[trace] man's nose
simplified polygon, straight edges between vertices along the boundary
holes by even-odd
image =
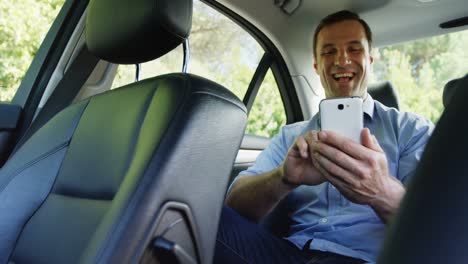
[[[345,66],[350,64],[351,62],[349,58],[348,53],[345,51],[340,51],[342,52],[338,52],[337,56],[335,58],[335,63],[333,63],[337,66]]]

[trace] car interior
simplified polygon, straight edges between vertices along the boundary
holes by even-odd
[[[2,244],[1,263],[69,263],[73,262],[130,263],[136,259],[149,263],[153,257],[154,248],[163,259],[180,258],[188,263],[209,262],[214,246],[216,231],[213,227],[219,217],[222,200],[227,181],[246,123],[246,110],[241,101],[228,90],[204,78],[181,73],[176,73],[156,77],[81,101],[60,111],[27,138],[16,150],[2,169],[1,216]],[[190,32],[192,1],[160,1],[156,3],[167,8],[154,11],[150,9],[154,1],[144,1],[129,8],[128,2],[94,1],[88,6],[86,22],[86,48],[97,57],[115,63],[138,63],[159,57],[185,40]],[[139,9],[151,10],[148,16],[140,16]],[[113,19],[116,12],[122,15],[119,21]],[[210,183],[219,188],[210,188]]]
[[[250,119],[257,111],[263,116],[274,116],[262,108],[259,112],[257,100],[267,88],[275,89],[285,124],[307,120],[317,113],[320,100],[324,98],[322,86],[313,66],[313,31],[320,20],[328,14],[345,9],[354,11],[369,23],[374,33],[374,46],[379,47],[468,30],[468,6],[465,0],[304,1],[300,0],[146,0],[132,1],[92,0],[64,0],[10,102],[0,103],[0,263],[212,263],[218,224],[226,191],[239,172],[252,165],[258,155],[269,143],[270,136],[249,133]],[[390,227],[377,263],[468,263],[468,239],[466,202],[468,198],[467,133],[465,100],[468,96],[468,68],[463,75],[446,83],[441,100],[444,108],[396,218]],[[250,76],[241,82],[232,78],[240,73],[226,66],[218,67],[222,79],[213,78],[213,60],[222,60],[235,40],[226,33],[223,45],[217,45],[214,38],[198,39],[199,32],[210,32],[216,25],[222,29],[227,24],[217,21],[211,24],[204,20],[216,13],[225,17],[256,43],[256,49],[242,37],[234,52],[260,50],[255,56],[249,53],[229,62],[235,65],[248,65]],[[392,80],[380,80],[369,85],[368,90],[373,98],[389,107],[402,110],[402,96]],[[280,237],[288,226],[287,216],[281,215],[281,204],[260,223]],[[145,63],[166,59],[178,69],[152,72],[149,77],[141,78]],[[115,86],[124,66],[132,70],[131,82]],[[199,59],[197,47],[205,47],[208,58]],[[240,94],[229,86],[242,82],[244,91]],[[201,6],[209,11],[198,21]],[[275,86],[265,86],[270,74]],[[176,60],[168,56],[176,51],[180,53]],[[270,129],[266,124],[259,129]]]

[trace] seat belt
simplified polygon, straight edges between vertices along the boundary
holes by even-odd
[[[87,80],[99,61],[100,60],[89,52],[86,46],[84,46],[76,57],[63,77],[57,85],[42,109],[38,114],[24,134],[18,142],[10,156],[18,150],[33,134],[59,112],[70,105]]]

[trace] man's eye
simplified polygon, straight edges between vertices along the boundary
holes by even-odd
[[[325,50],[320,54],[325,55],[331,55],[335,53],[335,51],[333,50]]]
[[[362,50],[362,48],[358,47],[353,47],[349,48],[349,51],[353,53],[361,52]]]

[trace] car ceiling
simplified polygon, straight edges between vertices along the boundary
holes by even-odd
[[[466,0],[436,0],[426,3],[421,3],[428,0],[345,0],[327,1],[293,0],[210,0],[215,1],[240,15],[264,33],[277,47],[286,63],[303,111],[303,115],[306,119],[317,112],[320,99],[324,96],[319,77],[315,72],[313,66],[313,52],[312,47],[314,29],[318,23],[324,16],[340,10],[346,9],[356,12],[369,23],[374,35],[374,46],[378,47],[455,31],[468,29],[468,26],[449,29],[441,29],[438,24],[467,16],[468,12],[468,5]],[[275,2],[285,2],[290,4],[299,3],[298,8],[289,14],[276,5]]]
[[[347,9],[358,13],[369,23],[373,31],[376,46],[381,46],[454,31],[468,29],[468,26],[451,29],[440,29],[439,24],[468,15],[468,4],[466,0],[363,0],[314,1],[310,0],[289,0],[284,2],[296,2],[300,3],[297,9],[290,14],[282,11],[280,7],[274,5],[281,0],[216,0],[220,3],[240,14],[263,31],[270,37],[274,39],[280,39],[293,33],[291,27],[298,33],[305,33],[312,32],[319,20],[326,15],[343,9]]]

